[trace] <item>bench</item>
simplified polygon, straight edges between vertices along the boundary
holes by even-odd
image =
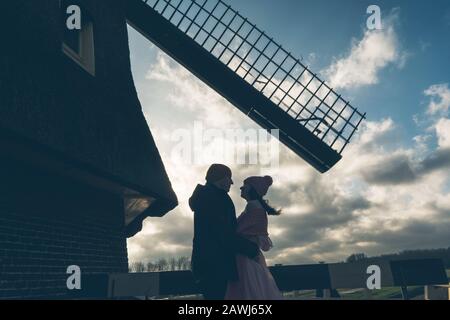
[[[369,276],[366,269],[371,265],[376,265],[380,267],[381,287],[401,287],[403,299],[408,299],[407,286],[421,286],[448,285],[449,281],[442,260],[438,259],[379,260],[370,259],[370,260],[351,263],[317,264],[303,265],[281,265],[269,267],[281,291],[308,290],[326,290],[331,291],[337,289],[352,289],[367,288],[366,283]],[[125,273],[119,274],[115,273],[109,274],[82,275],[82,290],[75,294],[79,297],[105,298],[150,297],[200,294],[199,290],[190,271],[166,271],[163,272]]]

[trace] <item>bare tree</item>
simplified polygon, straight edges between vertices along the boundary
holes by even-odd
[[[128,268],[132,271],[130,272],[144,272],[145,270],[145,266],[143,262],[135,262],[133,263],[132,263],[130,268]]]
[[[169,259],[169,271],[175,271],[176,269],[177,263],[177,259],[173,257]]]
[[[168,263],[166,259],[164,258],[160,259],[159,259],[156,264],[157,266],[157,270],[160,271],[166,271],[168,267]]]
[[[146,263],[140,262],[136,262],[132,263],[129,267],[129,272],[158,272],[165,271],[186,270],[190,270],[190,265],[191,263],[189,258],[184,256],[179,257],[173,257],[169,259],[162,258],[156,261],[150,261]]]
[[[179,257],[176,262],[177,266],[178,271],[179,270],[183,270],[183,261],[184,257]]]
[[[148,262],[146,266],[147,268],[145,269],[149,272],[153,272],[156,271],[157,267],[153,262]]]
[[[186,270],[190,269],[190,261],[188,257],[179,257],[177,260],[177,264],[178,270]]]
[[[346,260],[347,263],[357,262],[359,261],[366,260],[367,258],[367,256],[363,253],[357,253],[349,256]]]
[[[186,258],[184,266],[185,271],[186,270],[191,270],[191,260],[190,258]]]

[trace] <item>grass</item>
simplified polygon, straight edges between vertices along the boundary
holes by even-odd
[[[381,300],[402,299],[403,297],[400,288],[396,287],[390,287],[386,288],[383,288],[379,290],[370,290],[370,299],[377,300]],[[409,299],[423,299],[424,291],[424,286],[419,286],[417,287],[408,287],[408,295]],[[362,300],[367,299],[366,295],[365,290],[360,290],[352,293],[346,294],[341,294],[342,299],[358,300]]]
[[[370,299],[379,300],[402,299],[401,289],[397,287],[390,287],[386,288],[383,288],[379,290],[370,290]],[[342,299],[357,300],[363,300],[367,299],[366,293],[364,289],[356,289],[352,290],[348,289],[338,289]],[[315,298],[315,290],[309,290],[307,291],[296,291],[288,292],[284,293],[284,296],[289,299],[304,299]],[[415,286],[413,287],[408,287],[408,293],[409,299],[423,299],[424,295],[424,286]],[[450,269],[447,269],[446,272],[450,283]]]
[[[370,299],[375,300],[381,300],[402,299],[401,289],[397,287],[390,287],[386,288],[383,288],[379,290],[370,290]],[[364,289],[338,289],[342,299],[355,300],[367,300],[366,292]],[[316,291],[314,290],[305,290],[303,291],[298,291],[284,292],[283,294],[286,299],[300,300],[315,299]],[[424,295],[424,286],[415,286],[413,287],[408,287],[408,293],[409,299],[423,299]],[[191,295],[193,296],[175,297],[169,297],[169,299],[192,299],[196,300],[202,297],[198,295]],[[450,269],[445,270],[450,280]]]
[[[375,300],[381,300],[402,299],[401,289],[396,287],[391,287],[387,288],[383,288],[379,290],[370,290],[370,297],[368,298],[364,289],[342,289],[338,290],[340,295],[342,299],[353,300],[364,300],[368,299]],[[308,290],[306,291],[296,291],[288,292],[284,293],[284,297],[288,299],[315,299],[315,290]],[[409,299],[423,299],[424,291],[424,286],[418,286],[416,287],[408,287],[408,293]]]

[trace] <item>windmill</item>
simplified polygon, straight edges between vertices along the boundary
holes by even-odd
[[[128,23],[170,56],[198,77],[258,124],[267,130],[278,129],[280,141],[320,172],[325,172],[335,165],[342,157],[342,153],[365,116],[345,100],[298,59],[242,15],[221,0],[127,0],[126,5]]]
[[[265,129],[279,129],[281,141],[321,172],[328,170],[341,158],[341,153],[364,117],[293,56],[224,2],[215,0],[133,0],[119,1],[53,0],[49,1],[6,1],[4,18],[15,32],[6,34],[5,47],[0,58],[0,142],[0,174],[3,188],[0,194],[0,240],[0,267],[2,274],[1,298],[18,298],[67,297],[67,260],[83,269],[83,279],[104,272],[119,274],[128,272],[127,238],[140,231],[146,217],[161,217],[178,205],[178,201],[146,121],[133,82],[130,68],[126,20],[145,36]],[[69,7],[78,6],[83,18],[82,29],[69,32],[66,20]],[[182,285],[177,281],[176,290]]]

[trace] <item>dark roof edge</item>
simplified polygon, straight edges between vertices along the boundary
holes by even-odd
[[[178,201],[169,181],[166,187],[167,194],[164,195],[141,185],[133,183],[115,175],[100,169],[92,165],[66,155],[62,152],[24,136],[4,127],[0,126],[0,140],[3,146],[0,152],[5,154],[6,156],[29,162],[33,165],[43,167],[59,174],[68,175],[74,178],[85,180],[90,178],[94,179],[101,184],[108,184],[108,189],[120,193],[126,191],[132,191],[142,195],[151,197],[156,199],[155,203],[145,210],[136,219],[141,221],[148,216],[157,216],[161,217],[178,205]]]

